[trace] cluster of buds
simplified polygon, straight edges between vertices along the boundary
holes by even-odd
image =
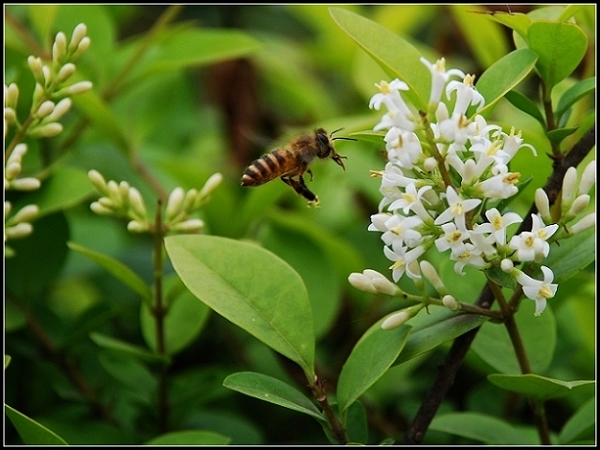
[[[403,100],[401,91],[409,90],[407,84],[397,79],[376,84],[380,92],[372,97],[369,107],[379,110],[383,104],[388,110],[373,130],[387,130],[384,138],[388,160],[383,171],[372,171],[373,175],[381,178],[379,213],[372,215],[368,230],[382,233],[384,255],[391,261],[392,278],[396,283],[406,274],[422,292],[424,288],[422,274],[433,284],[441,298],[433,302],[455,310],[464,309],[450,294],[431,264],[421,259],[431,247],[447,254],[458,274],[465,275],[464,268],[470,267],[480,270],[496,267],[511,275],[523,288],[524,295],[536,302],[535,316],[545,309],[547,299],[553,297],[557,288],[550,268],[541,265],[543,280],[536,280],[514,266],[523,263],[535,270],[548,255],[552,239],[559,227],[574,219],[589,203],[588,191],[595,182],[595,161],[587,166],[577,189],[577,172],[574,167],[568,171],[563,185],[561,218],[552,221],[547,197],[541,188],[536,194],[536,203],[540,212],[532,216],[532,229],[507,238],[508,227],[524,221],[517,213],[501,210],[503,202],[518,193],[520,173],[511,171],[508,165],[519,149],[528,148],[536,155],[535,148],[525,143],[514,127],[508,135],[497,125],[487,123],[484,117],[476,113],[471,119],[466,114],[470,106],[479,111],[485,104],[484,98],[474,87],[474,77],[456,69],[446,71],[443,58],[432,64],[421,58],[432,74],[432,88],[427,113],[414,112]],[[371,292],[392,292],[383,282],[367,284],[363,274],[351,274],[349,281],[357,288]],[[421,308],[403,310],[384,321],[385,328],[396,327],[416,314]],[[595,215],[591,214],[567,230],[573,234],[595,224]],[[451,115],[442,98],[444,90],[449,101],[455,92],[454,107]],[[454,76],[462,77],[462,81],[450,80]]]
[[[129,219],[127,227],[130,232],[137,232],[156,231],[154,221],[148,216],[146,207],[143,198],[138,189],[129,185],[126,181],[117,182],[113,180],[106,182],[103,176],[96,170],[92,170],[87,174],[92,183],[102,196],[90,205],[91,210],[97,214]],[[161,231],[198,232],[203,228],[204,224],[202,220],[197,218],[191,218],[190,215],[201,208],[208,200],[210,195],[223,179],[221,173],[216,173],[209,178],[201,190],[192,188],[186,192],[183,188],[178,187],[173,190],[169,196],[165,211],[165,215]]]

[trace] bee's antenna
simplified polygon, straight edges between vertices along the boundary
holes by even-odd
[[[344,140],[357,141],[357,139],[348,137],[335,137],[331,139],[334,140]]]
[[[334,135],[335,133],[344,129],[344,127],[340,127],[342,128],[339,128],[330,133],[330,137],[333,137],[333,133]]]

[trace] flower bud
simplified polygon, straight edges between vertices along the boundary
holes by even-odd
[[[405,309],[401,311],[396,313],[389,316],[382,322],[381,327],[384,330],[390,330],[398,327],[402,325],[408,321],[411,317]]]
[[[10,213],[12,209],[12,205],[11,202],[7,201],[5,201],[4,204],[4,216],[7,217]]]
[[[43,86],[48,89],[50,85],[53,80],[53,78],[52,73],[50,69],[47,65],[43,65],[42,67],[42,71],[44,78]]]
[[[69,51],[73,52],[77,49],[80,43],[87,33],[87,26],[83,23],[79,23],[75,28],[73,32],[71,40],[69,44]]]
[[[131,187],[128,192],[129,202],[133,216],[137,219],[145,220],[147,216],[145,205],[142,197],[139,191],[135,188]]]
[[[127,227],[128,231],[132,232],[141,233],[146,231],[149,229],[148,226],[147,222],[143,223],[137,220],[133,220],[129,222],[128,221]]]
[[[596,212],[592,212],[585,216],[578,222],[569,228],[570,234],[575,234],[585,230],[596,225]]]
[[[96,214],[109,216],[114,214],[113,210],[108,208],[107,208],[98,202],[92,202],[90,205],[90,209]]]
[[[10,181],[16,178],[20,172],[21,170],[21,166],[20,162],[13,161],[13,162],[8,163],[5,169],[5,179]]]
[[[574,218],[580,213],[588,206],[590,199],[590,195],[584,194],[576,197],[576,198],[573,202],[571,207],[567,213],[564,218],[564,222],[568,222]]]
[[[44,101],[39,107],[36,113],[36,116],[40,118],[44,118],[45,117],[52,113],[55,107],[55,106],[54,102],[50,101]]]
[[[201,230],[204,226],[204,222],[200,219],[189,219],[184,221],[178,222],[170,226],[170,230],[175,231],[197,232]]]
[[[372,285],[370,278],[362,273],[351,273],[348,277],[349,283],[354,287],[359,290],[372,293],[377,293],[377,289]]]
[[[500,264],[501,269],[506,273],[508,273],[512,272],[514,268],[514,264],[513,261],[507,258],[506,258],[502,260]]]
[[[170,223],[179,213],[183,204],[185,196],[185,191],[180,187],[176,187],[171,193],[168,199],[165,211],[165,222]]]
[[[89,47],[91,43],[91,42],[90,38],[86,36],[81,41],[78,46],[76,50],[71,57],[72,62],[73,61],[77,61],[80,57]]]
[[[370,282],[377,292],[378,292],[393,296],[401,292],[399,287],[393,283],[380,273],[374,270],[370,269],[365,269],[363,272],[364,275],[369,278]]]
[[[67,88],[67,91],[69,95],[74,95],[83,93],[88,91],[92,89],[93,85],[90,81],[82,81],[76,83],[72,85]]]
[[[41,181],[36,178],[30,177],[25,178],[21,178],[13,180],[10,184],[13,189],[23,191],[30,191],[38,189],[41,185]]]
[[[16,111],[13,108],[7,107],[5,108],[4,109],[4,120],[6,121],[7,125],[11,125],[16,123],[17,121]]]
[[[16,239],[25,237],[31,234],[33,230],[33,226],[30,224],[25,222],[21,222],[11,227],[7,227],[5,230],[5,239]]]
[[[196,197],[196,200],[194,204],[194,208],[196,209],[203,204],[209,195],[219,186],[222,181],[223,177],[221,173],[215,173],[208,179]]]
[[[587,194],[596,181],[595,176],[596,178],[596,171],[595,167],[596,161],[594,160],[587,165],[582,174],[582,175],[578,191],[578,194]]]
[[[13,110],[17,107],[19,91],[17,83],[12,83],[7,87],[5,87],[5,107],[12,108]]]
[[[72,100],[69,98],[65,98],[57,103],[52,113],[47,117],[48,121],[56,122],[69,110],[72,104]]]
[[[535,192],[535,204],[541,217],[545,223],[550,223],[553,221],[550,212],[549,200],[546,193],[543,188],[538,188]]]
[[[27,60],[28,64],[36,81],[40,86],[45,84],[44,72],[43,74],[42,68],[43,66],[41,58],[32,56],[29,56]]]
[[[191,213],[194,209],[195,201],[197,197],[198,193],[197,189],[193,188],[186,192],[182,207],[183,212],[187,214]]]
[[[56,36],[53,46],[52,51],[53,63],[57,65],[63,64],[64,60],[66,56],[67,50],[67,40],[65,35],[63,32],[59,32]]]
[[[119,189],[119,185],[113,180],[109,180],[107,184],[108,196],[115,204],[116,205],[120,206],[122,203],[120,196]]]
[[[100,193],[104,195],[108,195],[108,188],[105,180],[101,173],[94,169],[93,169],[88,172],[88,177],[94,186]]]
[[[33,97],[32,95],[33,101],[34,105],[35,104],[39,103],[45,93],[44,84],[43,82],[41,83],[36,83],[34,90]]]
[[[64,127],[59,123],[49,123],[47,124],[35,127],[28,132],[29,136],[35,139],[40,138],[45,138],[54,137],[61,133]]]
[[[15,223],[24,222],[28,222],[32,220],[39,212],[39,207],[36,205],[27,205],[19,210],[12,219]]]
[[[28,148],[27,149],[27,145],[23,143],[18,143],[15,147],[13,151],[9,157],[7,161],[7,163],[16,162],[21,163],[23,157],[26,153]]]
[[[452,311],[458,311],[462,308],[461,307],[458,301],[451,295],[446,295],[442,298],[442,302],[444,306]]]
[[[569,167],[566,172],[563,180],[562,187],[562,202],[563,210],[569,208],[570,208],[574,196],[576,191],[577,179],[577,171],[575,167]]]
[[[61,68],[57,75],[57,83],[61,83],[65,81],[73,75],[76,69],[75,65],[71,63],[68,63],[61,67]]]
[[[420,263],[421,272],[433,286],[438,293],[443,296],[448,294],[448,290],[439,276],[434,267],[430,262],[426,260],[422,260]]]

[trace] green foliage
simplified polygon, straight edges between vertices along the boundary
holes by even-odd
[[[13,5],[5,9],[5,202],[5,299],[5,445],[240,445],[415,444],[414,431],[424,445],[539,445],[540,429],[527,405],[546,410],[548,444],[595,444],[595,226],[574,235],[570,232],[583,215],[595,212],[595,188],[577,218],[561,226],[545,259],[518,267],[536,280],[543,278],[540,265],[551,268],[558,288],[540,317],[533,316],[534,302],[522,296],[519,283],[496,262],[484,275],[468,266],[463,277],[434,245],[424,254],[463,310],[454,312],[428,277],[416,283],[404,276],[397,284],[402,293],[363,292],[348,283],[349,275],[370,267],[391,279],[390,261],[382,254],[383,241],[367,227],[379,209],[381,179],[369,176],[386,166],[384,130],[373,130],[383,111],[368,110],[378,83],[400,78],[410,89],[401,93],[413,111],[430,112],[431,74],[421,58],[476,75],[476,89],[486,99],[484,110],[468,110],[470,120],[479,114],[509,133],[512,125],[538,153],[521,148],[509,168],[521,174],[518,196],[496,202],[495,208],[527,217],[537,189],[547,185],[556,199],[550,215],[560,217],[562,173],[557,168],[566,155],[577,163],[578,181],[595,155],[585,145],[586,134],[595,128],[595,9],[588,5],[495,7],[475,5],[181,5],[144,7],[136,5]],[[304,180],[321,201],[321,209],[306,208],[306,201],[278,179],[252,189],[239,186],[242,173],[252,161],[298,134],[321,127],[358,141],[335,140],[336,151],[347,157],[345,172],[328,160],[314,162]],[[52,61],[58,31],[65,34],[67,48],[77,26],[84,23],[90,47],[74,61],[74,75],[43,98],[57,104],[56,92],[73,83],[92,82],[88,91],[68,96],[73,106],[56,121],[61,131],[39,138],[39,90],[29,56],[39,57],[48,71],[68,61]],[[39,190],[14,190],[7,163],[17,144],[27,145],[16,177],[40,180]],[[6,238],[18,211],[36,204],[29,235]],[[427,305],[395,329],[381,329],[384,319],[415,305]],[[128,214],[94,214],[110,201]],[[93,169],[109,180],[102,190],[89,174]],[[18,98],[8,106],[8,85],[18,85]],[[508,316],[514,320],[515,332],[504,325]],[[478,299],[496,299],[482,308]],[[489,297],[485,286],[498,288]]]

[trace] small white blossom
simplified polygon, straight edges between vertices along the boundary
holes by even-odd
[[[558,287],[558,284],[552,284],[554,273],[547,267],[542,265],[541,269],[545,278],[541,281],[535,280],[524,273],[518,270],[517,282],[522,285],[525,296],[535,301],[536,305],[534,316],[538,316],[542,313],[546,306],[546,300],[554,296]]]
[[[481,203],[481,199],[471,199],[463,200],[461,196],[455,191],[453,187],[448,186],[446,192],[446,197],[449,207],[444,211],[435,219],[434,223],[439,225],[454,220],[459,230],[466,231],[465,214],[474,209]]]

